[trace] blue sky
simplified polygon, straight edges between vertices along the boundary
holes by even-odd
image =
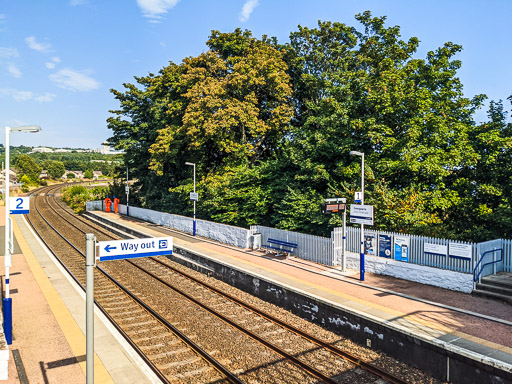
[[[4,142],[4,126],[39,124],[44,130],[36,134],[15,133],[11,135],[11,145],[98,148],[111,134],[106,125],[109,110],[119,107],[109,90],[123,90],[122,83],[134,83],[133,77],[156,73],[171,61],[179,63],[187,56],[196,56],[207,49],[205,43],[212,29],[228,32],[238,27],[251,30],[254,36],[276,36],[281,43],[288,41],[289,33],[297,30],[297,25],[315,27],[318,20],[335,21],[357,26],[354,15],[369,9],[376,16],[387,16],[387,26],[400,25],[403,40],[416,36],[421,40],[418,58],[450,41],[462,45],[464,49],[456,58],[462,61],[462,68],[459,72],[467,98],[483,92],[493,100],[506,99],[512,92],[511,52],[509,42],[512,0],[432,0],[428,1],[400,0],[293,0],[217,0],[0,0],[0,142]],[[479,120],[486,118],[485,110],[476,115]],[[504,106],[510,111],[508,100]]]

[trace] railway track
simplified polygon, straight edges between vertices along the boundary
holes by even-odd
[[[97,283],[95,293],[97,303],[109,317],[165,382],[266,382],[391,383],[422,382],[417,378],[403,378],[382,369],[297,327],[181,270],[165,257],[158,257],[104,263],[98,267],[95,276]],[[118,239],[116,235],[72,213],[55,199],[55,190],[39,190],[34,204],[37,215],[31,213],[30,217],[33,227],[43,231],[53,221],[53,249],[66,250],[63,254],[71,254],[73,248],[73,256],[61,256],[62,261],[83,287],[85,279],[84,233],[94,233],[99,240]],[[67,236],[55,234],[63,231]]]

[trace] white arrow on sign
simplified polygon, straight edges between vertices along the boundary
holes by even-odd
[[[130,239],[98,242],[99,250],[99,260],[101,261],[116,260],[133,258],[166,255],[172,254],[173,246],[173,237],[160,237],[156,238]]]

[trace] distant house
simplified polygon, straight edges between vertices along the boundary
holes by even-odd
[[[69,179],[68,178],[68,174],[73,174],[75,179],[83,179],[84,177],[84,175],[82,171],[68,171],[66,170],[64,174],[61,178],[65,180]]]
[[[15,169],[14,168],[10,168],[9,173],[9,182],[12,183],[16,182],[17,180],[17,173]],[[3,185],[5,178],[5,171],[3,168],[0,172],[0,181]]]
[[[93,179],[96,180],[103,176],[102,173],[102,171],[93,171]]]

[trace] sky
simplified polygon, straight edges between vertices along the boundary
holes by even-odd
[[[38,133],[11,133],[10,138],[11,145],[81,148],[99,148],[112,134],[107,125],[108,112],[119,107],[110,90],[123,90],[123,83],[135,83],[134,77],[156,73],[170,62],[179,63],[186,57],[196,56],[207,50],[206,43],[212,29],[228,33],[238,27],[250,30],[255,37],[275,36],[280,43],[287,43],[290,33],[297,30],[298,25],[315,28],[319,20],[345,23],[351,26],[360,27],[354,16],[368,10],[375,16],[387,16],[386,26],[400,26],[403,40],[418,36],[420,44],[416,58],[426,58],[427,53],[450,41],[462,45],[463,49],[455,58],[463,62],[458,74],[464,86],[464,95],[470,98],[483,92],[492,100],[504,100],[505,109],[510,111],[510,103],[505,99],[512,94],[512,52],[509,43],[512,0],[431,0],[427,1],[399,0],[132,0],[0,0],[0,142],[5,143],[5,126],[38,125],[43,129]],[[482,121],[486,118],[486,109],[477,112],[476,121]]]

